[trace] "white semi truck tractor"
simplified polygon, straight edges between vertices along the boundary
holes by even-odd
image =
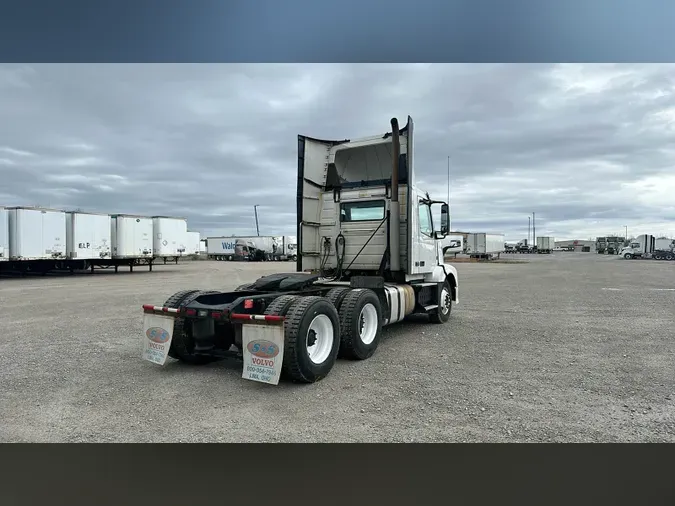
[[[443,261],[442,241],[449,231],[449,208],[446,202],[437,201],[416,187],[412,118],[401,130],[396,119],[391,119],[391,131],[364,139],[331,141],[298,135],[297,212],[297,272],[268,275],[232,291],[183,290],[170,296],[162,305],[143,305],[142,358],[162,366],[168,357],[195,364],[205,364],[231,355],[243,361],[242,378],[277,385],[281,376],[297,382],[313,383],[329,374],[338,357],[360,360],[371,358],[380,343],[383,327],[402,321],[411,314],[426,314],[432,323],[443,324],[449,320],[453,305],[458,303],[458,276],[455,267]],[[440,223],[434,224],[432,207],[440,205]]]

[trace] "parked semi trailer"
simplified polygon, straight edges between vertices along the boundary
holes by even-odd
[[[151,271],[154,258],[153,243],[153,218],[135,215],[117,214],[111,216],[112,265],[117,273],[119,265],[127,265],[132,272],[134,266],[147,265]]]
[[[185,255],[195,255],[201,253],[201,234],[197,231],[186,231],[186,246]]]
[[[91,213],[75,211],[66,213],[66,255],[69,260],[78,261],[108,259],[112,258],[111,219],[108,214]]]
[[[656,239],[653,235],[645,234],[639,236],[636,240],[620,250],[619,255],[626,259],[642,259],[665,260],[671,261],[675,259],[675,240],[671,239]]]
[[[165,265],[169,259],[178,263],[180,257],[185,256],[186,252],[187,236],[187,221],[185,218],[165,216],[152,216],[153,228],[153,256],[156,258],[161,258]]]
[[[553,237],[539,236],[536,239],[536,252],[539,254],[550,254],[554,250],[555,246],[555,240]]]
[[[276,385],[282,375],[292,380],[310,383],[324,378],[332,369],[338,356],[361,360],[369,358],[379,345],[383,326],[399,322],[413,313],[427,314],[433,323],[445,323],[449,319],[453,302],[458,303],[458,278],[456,268],[443,262],[441,241],[449,232],[449,209],[447,203],[432,200],[414,184],[413,121],[409,116],[407,125],[401,130],[393,118],[391,132],[360,140],[324,141],[304,136],[298,136],[297,221],[298,253],[296,272],[268,275],[230,292],[190,289],[174,293],[161,305],[144,305],[142,358],[163,365],[169,357],[195,364],[204,364],[226,356],[236,356],[243,360],[243,378]],[[439,205],[441,213],[440,227],[434,226],[431,207]]]
[[[5,262],[9,260],[9,221],[8,212],[5,207],[0,206],[0,262]]]
[[[468,234],[465,249],[466,254],[473,258],[492,258],[495,256],[499,257],[505,250],[504,246],[505,242],[503,234],[471,233],[473,234]]]

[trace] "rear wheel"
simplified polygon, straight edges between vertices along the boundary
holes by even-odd
[[[430,321],[433,323],[440,324],[448,321],[451,313],[452,301],[452,291],[449,283],[446,278],[443,284],[438,302],[438,307],[429,314]]]
[[[379,299],[373,291],[368,289],[356,289],[348,291],[340,307],[340,319],[341,337],[340,356],[351,359],[364,360],[372,356],[377,348],[381,337],[382,321],[382,307]]]
[[[673,254],[670,253],[665,255],[665,260],[670,261],[672,261],[675,257]]]
[[[192,323],[184,318],[176,318],[174,324],[173,335],[168,355],[173,358],[194,365],[202,365],[219,360],[219,357],[198,354],[194,353],[195,344],[192,335]],[[190,303],[200,296],[219,292],[211,291],[189,290],[187,295],[181,297],[180,301],[174,306],[168,306],[178,309]],[[184,292],[180,292],[171,298],[175,297]],[[170,298],[165,305],[169,303],[172,299]]]
[[[291,379],[298,382],[311,383],[318,381],[327,375],[335,364],[339,348],[340,323],[336,308],[324,297],[309,296],[298,298],[288,310],[284,324],[285,337],[283,371]]]
[[[330,289],[327,293],[326,297],[335,307],[340,314],[340,307],[345,297],[351,289],[348,287],[338,287]]]
[[[286,316],[290,308],[293,304],[299,297],[295,295],[282,295],[273,300],[271,304],[268,306],[264,312],[265,315]]]

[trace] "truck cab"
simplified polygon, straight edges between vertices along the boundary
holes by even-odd
[[[407,124],[394,137],[390,131],[377,136],[352,140],[321,140],[299,135],[298,179],[299,183],[297,207],[298,223],[298,271],[337,274],[348,280],[352,275],[368,276],[377,275],[392,283],[438,282],[448,280],[453,293],[457,293],[457,274],[454,267],[444,263],[442,241],[449,232],[449,209],[447,203],[431,199],[427,193],[415,185],[414,144],[414,121],[409,116]],[[434,223],[432,210],[440,206],[441,223]]]

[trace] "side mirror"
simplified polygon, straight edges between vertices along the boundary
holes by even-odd
[[[449,204],[445,203],[441,205],[441,228],[440,232],[444,235],[446,235],[450,232],[449,227]]]

